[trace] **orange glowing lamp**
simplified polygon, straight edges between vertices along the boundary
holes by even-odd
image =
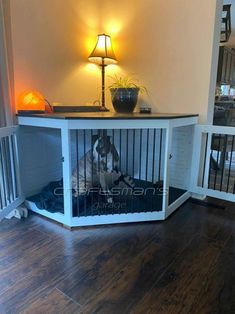
[[[45,99],[42,94],[41,94],[37,91],[25,91],[19,95],[17,103],[17,109],[18,113],[44,113],[45,111]]]

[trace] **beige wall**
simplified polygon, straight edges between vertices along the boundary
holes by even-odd
[[[36,89],[40,91],[51,101],[56,101],[68,104],[83,104],[87,102],[91,102],[99,96],[100,73],[98,68],[88,63],[87,57],[95,42],[96,35],[101,32],[108,32],[113,38],[119,65],[108,67],[108,74],[123,72],[134,74],[148,88],[149,96],[145,101],[152,103],[154,111],[169,112],[185,112],[200,113],[203,120],[207,113],[212,53],[216,0],[120,0],[115,2],[108,0],[11,0],[14,53],[15,83],[16,96],[24,89]]]

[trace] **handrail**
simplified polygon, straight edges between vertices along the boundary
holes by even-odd
[[[18,128],[18,126],[16,125],[14,126],[0,128],[0,139],[14,134],[17,132]]]
[[[217,134],[234,135],[235,135],[235,127],[226,126],[210,125],[196,125],[196,129],[200,132],[204,133]]]

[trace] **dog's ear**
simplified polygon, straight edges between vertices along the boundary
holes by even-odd
[[[93,146],[99,137],[99,135],[95,134],[97,135],[92,135],[92,144]]]
[[[113,156],[115,162],[116,160],[116,162],[119,161],[119,156],[117,151],[114,145],[112,144],[111,143],[110,151]]]

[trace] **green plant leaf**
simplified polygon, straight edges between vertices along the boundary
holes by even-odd
[[[145,86],[138,84],[138,81],[131,76],[132,75],[127,75],[123,77],[117,76],[116,74],[113,76],[109,76],[113,82],[109,87],[109,89],[112,88],[117,88],[115,89],[122,88],[138,88],[142,94],[145,93],[147,93],[147,90]]]

